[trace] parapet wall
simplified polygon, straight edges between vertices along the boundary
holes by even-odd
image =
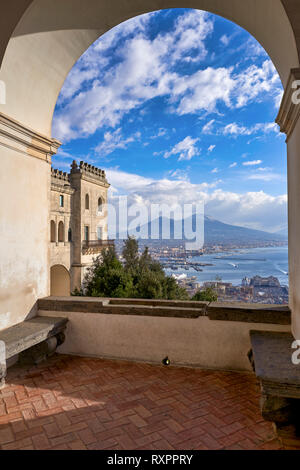
[[[105,171],[98,168],[83,161],[80,161],[80,162],[79,166],[75,160],[74,160],[71,166],[71,175],[79,174],[95,179],[99,180],[107,184],[106,175]]]
[[[129,360],[154,363],[159,363],[168,355],[172,364],[213,369],[251,371],[247,355],[251,347],[249,334],[251,330],[290,331],[290,310],[284,306],[276,306],[229,304],[218,304],[172,301],[151,301],[135,299],[107,299],[71,297],[61,298],[49,297],[38,301],[39,315],[64,316],[69,319],[65,343],[60,347],[59,353]]]
[[[70,177],[68,173],[62,171],[51,167],[51,175],[52,181],[64,182],[69,183]]]

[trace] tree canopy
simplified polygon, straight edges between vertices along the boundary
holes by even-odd
[[[140,256],[139,251],[138,242],[133,237],[129,237],[124,243],[122,254],[124,262],[119,261],[114,246],[105,250],[95,259],[93,264],[88,270],[83,283],[83,289],[84,295],[98,297],[133,298],[156,299],[181,300],[187,300],[189,297],[187,291],[183,288],[179,287],[175,279],[166,275],[160,263],[152,259],[150,255],[147,246]]]

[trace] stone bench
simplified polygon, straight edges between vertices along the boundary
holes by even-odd
[[[261,410],[263,418],[274,423],[278,436],[286,446],[300,448],[300,365],[293,364],[292,359],[292,355],[296,350],[291,348],[294,342],[294,338],[290,333],[265,331],[251,331],[250,334],[252,349],[249,354],[250,361],[260,382],[262,395],[261,400]]]
[[[19,362],[23,364],[32,363],[36,364],[53,354],[58,346],[63,343],[65,338],[64,333],[68,319],[57,317],[36,317],[18,324],[4,330],[0,331],[0,386],[4,384],[7,366],[8,361],[15,356],[19,355]]]

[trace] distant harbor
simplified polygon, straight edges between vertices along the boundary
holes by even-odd
[[[224,282],[232,283],[233,287],[241,285],[243,278],[251,278],[255,276],[260,276],[264,278],[271,276],[275,276],[283,286],[288,286],[288,246],[281,246],[279,247],[271,247],[228,250],[223,252],[218,257],[215,253],[205,254],[193,258],[191,263],[188,258],[183,257],[170,259],[161,257],[164,268],[169,275],[176,274],[176,275],[185,274],[190,275],[195,274],[198,283],[202,284],[209,281],[215,281],[217,277]]]

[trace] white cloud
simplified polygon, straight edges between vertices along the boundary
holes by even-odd
[[[215,119],[212,119],[203,126],[202,131],[203,134],[210,134],[212,133],[212,129],[215,122]]]
[[[227,46],[230,42],[230,37],[225,34],[220,38],[221,43],[225,46]]]
[[[155,139],[165,136],[167,133],[167,129],[161,128],[159,128],[159,129],[155,134],[150,137],[150,139],[154,140]]]
[[[217,219],[230,224],[246,226],[262,230],[273,231],[277,230],[277,227],[286,223],[287,217],[287,195],[272,196],[262,191],[256,192],[248,192],[241,194],[215,188],[222,182],[218,181],[209,184],[205,182],[197,184],[193,184],[189,180],[175,179],[176,180],[164,179],[156,180],[151,178],[147,178],[137,175],[119,171],[116,169],[106,169],[108,181],[112,184],[113,188],[117,188],[119,194],[128,194],[128,204],[139,202],[144,204],[148,207],[152,204],[162,204],[168,202],[169,206],[186,203],[189,204],[204,200],[205,204],[205,213]]]
[[[187,170],[175,169],[177,170],[171,170],[169,173],[169,175],[170,177],[175,179],[176,180],[189,181],[188,172]]]
[[[238,124],[234,123],[230,123],[224,127],[223,132],[224,135],[251,135],[252,131],[244,126],[239,126]]]
[[[272,170],[272,168],[260,168],[262,167],[255,169],[255,172],[248,174],[247,177],[248,180],[256,180],[268,182],[272,181],[277,180],[285,181],[286,179],[285,175],[277,173]]]
[[[222,101],[228,108],[232,107],[231,94],[235,86],[235,82],[231,76],[233,68],[215,68],[209,67],[203,70],[200,70],[191,75],[178,77],[174,81],[172,89],[172,100],[178,103],[173,111],[178,115],[193,114],[202,111],[206,111],[212,113],[217,112],[217,103]]]
[[[210,145],[208,149],[208,153],[209,151],[211,153],[216,147],[216,145]]]
[[[169,111],[181,115],[205,112],[210,113],[218,113],[218,105],[222,104],[231,109],[242,107],[255,100],[261,100],[269,96],[277,102],[282,89],[277,73],[270,60],[266,60],[261,67],[254,65],[237,74],[233,67],[203,68],[189,75],[180,75],[175,67],[178,63],[204,60],[207,54],[205,40],[213,32],[213,23],[208,14],[198,10],[191,10],[179,16],[171,31],[161,33],[152,39],[148,35],[148,26],[153,14],[140,17],[121,24],[102,37],[86,52],[72,70],[65,83],[59,101],[59,107],[55,114],[53,124],[53,135],[64,142],[94,134],[99,128],[104,127],[115,129],[119,126],[124,116],[134,109],[139,108],[153,98],[164,97],[169,103]],[[111,65],[111,47],[118,45],[118,63]],[[214,122],[210,121],[203,129],[203,133],[210,133]]]
[[[125,138],[123,137],[121,132],[121,128],[117,128],[115,132],[106,132],[104,135],[104,140],[100,143],[99,143],[95,149],[95,152],[102,156],[106,156],[111,153],[118,149],[126,149],[129,144],[140,138],[140,134],[139,132],[129,137]]]
[[[260,57],[258,56],[263,56],[268,57],[266,52],[260,44],[255,38],[251,36],[246,43],[246,46],[244,43],[238,50],[243,51],[244,55],[246,52],[246,56],[249,57],[253,58],[255,56]]]
[[[180,16],[175,23],[173,30],[162,35],[158,34],[153,40],[147,37],[147,29],[151,16],[146,15],[132,26],[125,23],[119,26],[117,32],[112,33],[108,38],[104,37],[94,44],[72,70],[72,74],[76,79],[68,78],[64,86],[64,97],[73,97],[72,101],[66,102],[56,114],[54,119],[53,128],[54,135],[65,142],[76,138],[89,136],[101,127],[105,126],[114,128],[119,125],[124,115],[149,100],[158,96],[169,96],[174,82],[178,76],[175,72],[170,72],[170,65],[185,60],[203,59],[207,53],[204,42],[206,38],[213,30],[213,25],[207,13],[197,10],[192,10]],[[118,50],[119,63],[102,71],[100,65],[96,79],[94,71],[98,61],[108,57],[108,48],[116,45],[119,38],[123,40]],[[88,79],[86,70],[87,62],[92,69],[89,84],[83,91],[81,88],[82,83]],[[134,32],[135,36],[129,35]]]
[[[281,88],[281,84],[279,76],[271,60],[267,59],[263,63],[261,67],[256,65],[252,65],[242,72],[235,76],[236,86],[233,93],[236,99],[236,107],[239,108],[244,106],[248,103],[258,99],[261,100],[265,98],[266,94],[272,97],[275,101],[278,100],[278,92]]]
[[[215,174],[219,172],[219,169],[218,168],[214,168],[211,172],[211,173]]]
[[[256,161],[251,161],[243,162],[243,166],[256,166],[261,164],[262,162],[262,160],[254,160]]]
[[[248,136],[260,133],[264,134],[268,134],[273,132],[279,134],[279,126],[274,122],[269,123],[258,123],[252,126],[248,127],[241,125],[236,124],[238,123],[231,123],[225,126],[223,129],[219,130],[220,133],[226,136],[234,136],[232,137],[241,136]]]
[[[229,164],[229,168],[235,168],[237,166],[237,162],[232,163],[230,166]]]
[[[168,158],[172,156],[173,155],[177,155],[179,156],[178,161],[182,161],[185,160],[189,161],[190,160],[195,156],[199,155],[200,153],[199,149],[197,148],[196,144],[199,140],[199,138],[197,138],[193,139],[192,137],[188,136],[185,139],[175,145],[171,150],[164,153],[164,158]]]

